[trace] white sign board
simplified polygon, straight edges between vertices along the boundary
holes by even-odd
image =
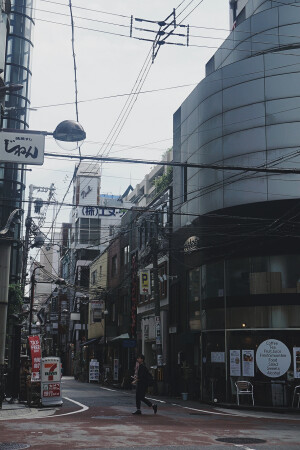
[[[94,381],[99,381],[99,362],[96,360],[92,359],[90,362],[89,367],[89,382]]]
[[[214,363],[224,363],[225,361],[225,352],[211,352],[211,362]]]
[[[46,357],[41,359],[41,397],[42,405],[45,406],[60,405],[64,402],[62,400],[61,379],[61,363],[60,358],[56,357]]]
[[[0,131],[0,162],[9,162],[18,164],[35,165],[43,165],[44,159],[45,135],[38,133],[7,131]]]
[[[241,376],[241,372],[240,355],[240,350],[230,350],[230,376]]]
[[[242,350],[242,372],[243,376],[248,377],[254,377],[254,350]]]
[[[286,373],[290,366],[291,362],[291,355],[289,350],[283,342],[274,339],[270,339],[261,343],[258,348],[256,354],[256,361],[258,368],[262,373],[268,377],[272,378],[276,378],[281,376]]]
[[[293,348],[294,366],[294,378],[300,378],[300,347],[295,347]]]

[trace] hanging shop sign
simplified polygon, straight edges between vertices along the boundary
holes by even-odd
[[[156,344],[161,344],[161,325],[160,316],[156,316],[155,319],[155,332]]]
[[[28,338],[31,354],[32,367],[31,376],[31,380],[34,381],[39,381],[40,379],[40,371],[41,355],[41,351],[40,338],[37,334],[36,336],[29,336]]]
[[[241,371],[240,350],[230,350],[230,376],[241,376]]]
[[[184,253],[188,254],[198,250],[199,248],[199,241],[200,241],[199,237],[195,236],[192,236],[185,241],[184,246]]]
[[[254,350],[242,350],[242,372],[243,376],[248,377],[254,377]]]
[[[290,366],[291,362],[291,355],[289,350],[285,344],[275,339],[270,339],[261,343],[258,348],[256,354],[256,363],[259,369],[262,373],[268,377],[272,378],[276,378],[281,376],[287,372]]]
[[[140,294],[143,295],[150,295],[151,293],[150,273],[150,270],[143,270],[139,272],[140,276]]]
[[[294,378],[300,378],[300,347],[294,347],[293,350],[294,368]]]
[[[35,165],[42,165],[44,162],[45,135],[41,133],[26,133],[11,131],[7,132],[2,130],[0,133],[0,162],[9,162],[18,164]]]

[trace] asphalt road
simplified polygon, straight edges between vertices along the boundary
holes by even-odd
[[[94,384],[81,383],[65,376],[63,380],[63,391],[64,403],[62,407],[51,410],[38,412],[34,417],[30,416],[0,422],[0,449],[29,448],[38,450],[67,449],[105,449],[112,448],[133,449],[152,449],[158,447],[165,449],[222,449],[263,450],[300,449],[300,415],[289,415],[231,410],[224,410],[203,405],[197,402],[183,402],[179,400],[158,398],[158,412],[155,416],[152,409],[145,406],[141,408],[143,413],[140,417],[131,415],[135,410],[135,393],[105,388]]]

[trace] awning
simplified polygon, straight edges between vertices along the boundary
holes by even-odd
[[[130,338],[128,333],[124,333],[126,334],[123,334],[112,339],[111,338],[111,342],[117,341],[121,340],[128,339]]]

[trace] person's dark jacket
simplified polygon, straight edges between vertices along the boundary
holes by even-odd
[[[138,379],[138,386],[142,386],[146,388],[148,385],[148,371],[147,367],[143,364],[140,364],[139,367],[137,375]]]

